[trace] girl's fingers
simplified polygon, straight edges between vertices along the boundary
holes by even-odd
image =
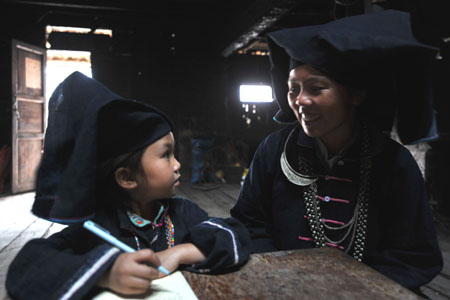
[[[156,267],[160,266],[162,264],[161,263],[158,257],[152,250],[148,249],[144,249],[135,253],[136,255],[136,261],[141,263],[145,263],[145,262]]]
[[[131,272],[133,276],[150,280],[157,278],[159,274],[159,272],[156,267],[147,265],[144,263],[136,263],[136,265],[132,266],[132,268]]]
[[[137,277],[147,279],[153,279],[158,278],[159,274],[157,268],[160,264],[159,260],[155,253],[149,249],[145,249],[134,253],[126,254],[129,260],[124,266],[125,272]]]

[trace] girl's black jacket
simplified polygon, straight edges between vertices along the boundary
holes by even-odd
[[[35,239],[28,242],[19,252],[9,267],[6,280],[6,287],[10,295],[15,299],[76,299],[89,298],[102,290],[94,286],[101,275],[110,267],[121,252],[95,235],[83,228],[81,224],[73,224],[46,239]],[[249,256],[249,235],[244,226],[233,218],[224,219],[208,217],[207,213],[196,204],[189,200],[182,198],[172,198],[161,201],[164,206],[169,205],[168,214],[173,224],[175,245],[189,242],[195,244],[207,257],[205,261],[197,264],[181,267],[190,271],[205,273],[223,273],[237,269],[247,261]],[[109,231],[112,235],[137,250],[137,241],[140,248],[149,248],[157,252],[168,248],[166,227],[158,227],[154,230],[149,226],[141,228],[133,225],[123,209],[115,209],[108,211],[98,212],[92,220]]]

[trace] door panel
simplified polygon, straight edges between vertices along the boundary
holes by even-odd
[[[43,143],[45,124],[45,82],[44,69],[46,62],[46,54],[44,49],[18,41],[14,40],[12,44],[12,136],[12,192],[15,193],[29,191],[35,188],[36,172],[42,156]]]
[[[34,188],[35,174],[40,161],[43,142],[42,138],[21,138],[17,140],[17,149],[18,169],[16,181],[17,181],[17,186],[25,190]]]
[[[18,111],[20,114],[18,117],[18,133],[42,133],[43,125],[43,112],[44,106],[42,102],[38,101],[17,98]]]

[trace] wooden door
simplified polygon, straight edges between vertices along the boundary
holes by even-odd
[[[11,188],[13,193],[29,191],[34,189],[37,169],[42,155],[45,124],[45,79],[44,70],[46,63],[46,53],[44,49],[15,40],[13,40],[12,45],[12,145],[12,167]]]

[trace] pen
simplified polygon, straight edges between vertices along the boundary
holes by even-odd
[[[95,222],[88,220],[83,223],[83,227],[88,230],[90,231],[111,244],[116,247],[125,252],[130,253],[135,252],[136,250],[122,242],[113,236],[108,231],[97,224]],[[161,265],[156,269],[161,272],[167,275],[171,273]]]

